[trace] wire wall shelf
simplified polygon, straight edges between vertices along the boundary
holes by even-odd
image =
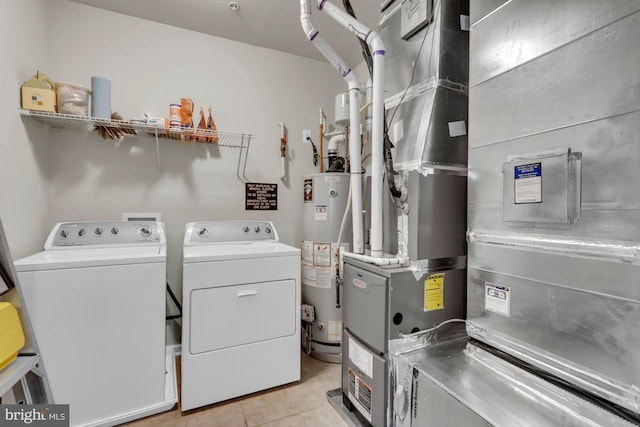
[[[225,146],[242,148],[254,135],[216,131],[176,128],[165,128],[134,121],[106,119],[65,114],[54,113],[30,110],[20,110],[20,114],[34,118],[53,127],[80,130],[90,132],[99,126],[121,130],[126,132],[134,131],[136,135],[156,136],[156,131],[159,138],[190,142],[207,142]]]
[[[161,170],[160,153],[158,139],[164,139],[178,141],[187,143],[212,145],[239,149],[238,162],[236,173],[239,179],[244,179],[244,175],[250,142],[255,136],[251,134],[233,133],[220,131],[202,130],[187,128],[166,128],[135,121],[108,119],[38,111],[20,109],[20,115],[31,117],[49,126],[56,128],[77,130],[87,132],[92,132],[99,128],[111,131],[116,135],[121,136],[115,140],[121,139],[126,136],[143,136],[155,138],[156,142],[158,169]]]

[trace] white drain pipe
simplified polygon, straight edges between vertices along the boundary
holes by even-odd
[[[370,256],[359,254],[344,253],[346,256],[366,262],[378,265],[388,265],[393,264],[406,265],[409,261],[408,256],[399,253],[396,257],[383,257],[382,242],[382,212],[383,178],[384,163],[383,158],[384,119],[384,86],[385,74],[384,59],[385,51],[384,45],[378,34],[361,23],[344,11],[326,0],[316,0],[318,4],[318,9],[325,12],[344,27],[366,42],[372,51],[373,61],[372,135],[371,194],[371,219],[370,242]]]
[[[360,142],[359,84],[354,74],[328,43],[321,37],[311,21],[311,11],[310,0],[300,0],[301,15],[300,20],[306,36],[337,70],[348,84],[350,108],[350,124],[351,128],[349,146],[350,162],[351,166],[350,175],[350,183],[352,198],[353,252],[360,254],[364,253],[362,210],[362,195],[361,186],[362,180]]]

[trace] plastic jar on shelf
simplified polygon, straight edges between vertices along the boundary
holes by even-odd
[[[89,100],[91,92],[88,88],[74,83],[56,82],[55,85],[57,97],[57,109],[58,113],[82,116],[89,116]]]

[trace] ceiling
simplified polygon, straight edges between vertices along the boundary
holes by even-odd
[[[71,0],[76,2],[119,13],[212,35],[220,37],[323,61],[326,60],[305,36],[300,23],[300,0],[235,0],[240,7],[236,12],[229,7],[229,0]],[[317,9],[315,0],[310,0],[312,5],[312,19],[321,36],[329,43],[346,63],[353,68],[363,60],[359,43],[353,35],[324,13]],[[381,0],[351,0],[352,6],[359,20],[372,29],[377,29]],[[330,0],[336,5],[342,8],[342,2],[338,0]]]

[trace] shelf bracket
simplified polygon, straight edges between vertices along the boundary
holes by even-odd
[[[158,170],[161,174],[162,172],[162,171],[160,155],[159,141],[158,134],[158,130],[156,127],[154,131],[155,135],[156,150],[157,164]]]
[[[240,152],[238,156],[238,161],[236,175],[241,181],[246,181],[245,173],[246,171],[246,165],[248,156],[249,146],[251,140],[251,136],[246,135],[242,135],[241,139]],[[242,174],[241,171],[241,164],[242,166]]]

